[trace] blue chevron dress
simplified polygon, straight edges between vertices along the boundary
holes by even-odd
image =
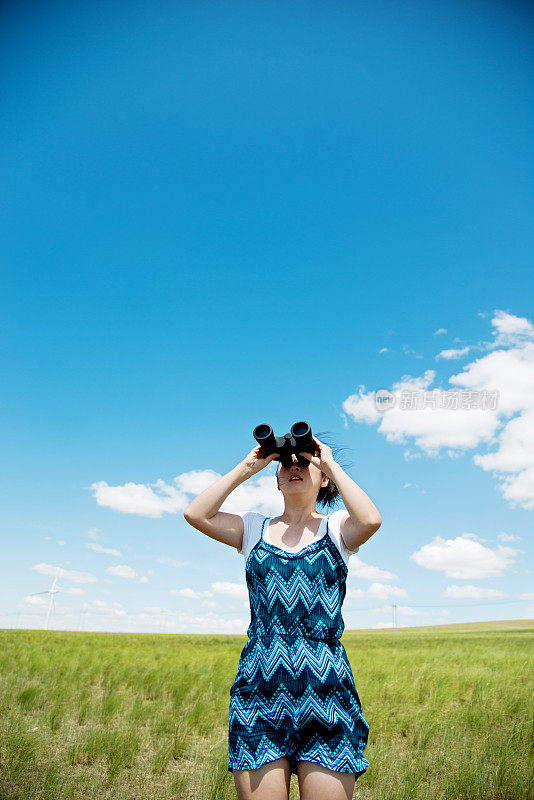
[[[245,571],[250,603],[251,621],[247,631],[248,639],[241,653],[237,673],[230,690],[228,770],[251,770],[282,757],[289,758],[293,774],[299,760],[312,761],[332,770],[356,774],[356,780],[370,765],[363,753],[367,743],[369,727],[364,718],[352,671],[345,649],[340,640],[344,627],[341,609],[345,597],[348,568],[328,531],[328,518],[325,535],[296,552],[289,552],[265,540],[262,535],[267,517],[263,522],[259,540],[248,555]]]

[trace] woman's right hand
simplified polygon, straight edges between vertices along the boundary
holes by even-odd
[[[270,463],[275,458],[280,454],[275,452],[266,457],[263,457],[263,452],[261,445],[257,445],[243,460],[242,463],[246,468],[250,475],[255,474],[260,471]]]

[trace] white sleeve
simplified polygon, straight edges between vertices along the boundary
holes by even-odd
[[[265,516],[257,512],[246,512],[245,514],[241,515],[244,523],[244,529],[242,545],[241,549],[236,550],[240,554],[244,556],[245,563],[249,554],[259,539],[261,529],[261,525]]]
[[[329,532],[337,546],[347,566],[350,556],[359,551],[359,545],[353,550],[349,550],[346,546],[341,535],[340,526],[342,521],[348,513],[345,509],[340,509],[328,515],[328,524]]]

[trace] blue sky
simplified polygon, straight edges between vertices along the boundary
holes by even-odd
[[[534,319],[532,281],[534,181],[532,12],[519,2],[371,3],[172,3],[7,2],[3,5],[1,138],[2,212],[2,499],[3,577],[0,592],[0,627],[44,627],[50,586],[57,574],[56,608],[49,627],[62,629],[245,633],[249,618],[241,555],[188,526],[181,513],[192,497],[239,462],[254,445],[252,429],[268,421],[280,436],[301,418],[345,448],[348,474],[367,492],[382,514],[383,526],[350,560],[344,617],[347,629],[390,627],[394,602],[399,626],[534,617],[531,528],[534,503]],[[278,515],[282,508],[271,466],[231,494],[220,510]],[[438,400],[454,389],[460,408],[403,408],[403,398],[433,391]],[[378,411],[374,398],[382,388],[395,402]],[[489,407],[460,407],[485,397]]]

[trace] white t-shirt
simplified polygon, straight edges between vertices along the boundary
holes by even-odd
[[[245,513],[242,517],[244,524],[244,530],[242,548],[236,551],[243,555],[245,564],[249,554],[260,538],[262,525],[266,516],[258,512],[251,511]],[[359,551],[359,546],[353,550],[349,550],[346,546],[341,536],[340,529],[341,522],[348,513],[345,509],[340,509],[328,515],[328,533],[336,545],[347,566],[351,555]],[[319,536],[313,541],[319,541],[322,535],[326,535],[326,525],[327,519],[323,518],[318,532]],[[268,523],[266,523],[264,530],[264,539],[272,544],[268,530]],[[297,553],[301,548],[294,550],[282,547],[280,548],[290,553]]]

